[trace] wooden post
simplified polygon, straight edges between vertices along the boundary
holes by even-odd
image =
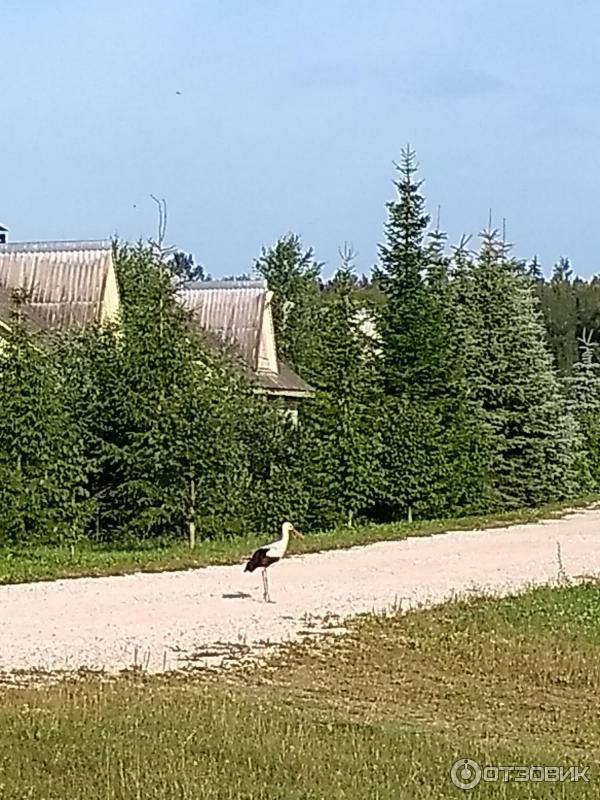
[[[193,478],[190,479],[190,496],[189,519],[188,526],[189,524],[189,548],[194,550],[196,541],[195,518],[195,483]]]
[[[409,524],[413,522],[412,506],[409,505],[408,508],[407,518]]]

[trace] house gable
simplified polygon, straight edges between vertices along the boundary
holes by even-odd
[[[257,390],[273,397],[299,399],[314,393],[313,388],[278,359],[271,306],[272,296],[263,281],[208,281],[189,284],[180,291],[182,305],[191,312],[193,322],[206,331],[217,336],[224,344],[236,352],[249,378],[256,384]]]
[[[94,242],[47,242],[15,243],[0,245],[0,316],[7,325],[6,297],[16,290],[24,290],[28,295],[27,314],[40,328],[48,330],[78,327],[116,317],[119,306],[111,243],[104,241]]]

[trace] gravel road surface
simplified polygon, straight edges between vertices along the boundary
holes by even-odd
[[[291,554],[269,570],[272,604],[263,603],[261,573],[243,574],[242,565],[153,574],[148,573],[119,577],[66,580],[0,587],[0,671],[39,669],[51,671],[73,670],[86,667],[116,672],[136,664],[154,672],[201,664],[217,664],[230,657],[256,653],[261,647],[317,633],[337,620],[363,612],[442,601],[457,593],[476,592],[508,593],[562,578],[600,575],[600,509],[592,509],[551,521],[483,531],[456,532],[295,557]]]

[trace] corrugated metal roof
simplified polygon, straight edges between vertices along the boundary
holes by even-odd
[[[204,329],[219,336],[225,344],[236,349],[246,364],[255,370],[257,366],[258,349],[262,323],[264,304],[266,300],[266,286],[261,282],[238,282],[217,281],[188,284],[182,289],[180,295],[184,307],[192,312],[192,319]]]
[[[265,281],[261,279],[253,280],[240,280],[234,279],[232,280],[212,280],[189,282],[185,284],[187,289],[230,289],[234,288],[243,289],[258,289],[267,290],[267,285]]]
[[[108,241],[76,241],[72,242],[33,242],[0,244],[0,288],[5,294],[17,289],[25,290],[30,298],[27,304],[31,316],[45,328],[62,328],[77,327],[98,320],[104,282],[112,261],[112,244]]]
[[[205,330],[214,335],[238,353],[250,379],[269,394],[305,395],[315,390],[282,362],[278,361],[278,371],[258,369],[258,351],[267,300],[267,287],[264,281],[208,281],[188,284],[181,290],[180,295],[184,307],[192,312],[192,320]]]

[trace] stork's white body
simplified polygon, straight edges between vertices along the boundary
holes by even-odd
[[[289,540],[290,534],[288,529],[284,526],[282,530],[282,537],[278,540],[261,549],[265,550],[268,557],[280,559],[283,558],[289,545]]]
[[[246,564],[245,571],[252,572],[259,567],[262,568],[264,600],[270,602],[266,569],[270,566],[283,558],[288,548],[290,535],[292,532],[301,537],[291,523],[285,522],[282,526],[282,531],[281,538],[277,541],[259,548],[254,552]]]

